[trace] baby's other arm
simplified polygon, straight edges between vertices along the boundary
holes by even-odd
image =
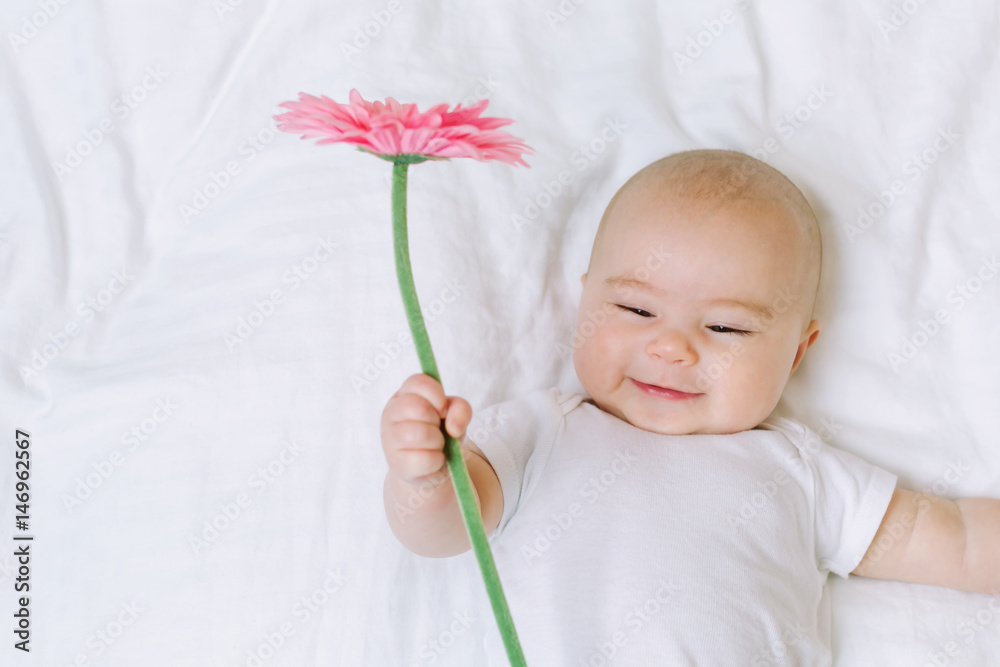
[[[1000,594],[1000,500],[987,498],[967,498],[952,500],[898,488],[894,492],[883,520],[864,558],[852,573],[867,577],[941,586],[973,592]]]
[[[471,548],[444,454],[444,437],[441,431],[441,421],[444,417],[448,433],[461,440],[472,417],[472,409],[466,401],[458,397],[445,397],[441,384],[429,375],[417,374],[408,378],[388,402],[382,416],[381,431],[383,448],[389,468],[384,483],[384,502],[387,519],[394,534],[401,543],[416,554],[429,557],[446,557],[463,553]],[[461,449],[468,469],[486,533],[490,535],[499,523],[503,509],[503,496],[497,475],[479,448],[466,438]]]

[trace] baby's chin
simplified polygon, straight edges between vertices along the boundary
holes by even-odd
[[[762,405],[741,405],[739,411],[731,405],[722,410],[709,404],[698,404],[711,397],[700,396],[691,404],[683,406],[678,405],[659,413],[644,402],[636,402],[633,397],[613,392],[596,396],[588,391],[591,401],[601,410],[624,421],[636,428],[663,435],[726,434],[732,434],[757,428],[766,418],[770,411],[765,412]]]
[[[728,434],[738,433],[756,428],[760,422],[754,418],[739,420],[718,421],[710,419],[699,419],[692,416],[688,418],[684,416],[668,418],[643,415],[630,415],[624,413],[615,415],[637,428],[662,435]]]
[[[664,428],[660,426],[647,427],[636,424],[631,424],[638,428],[663,435],[704,435],[717,434],[721,435],[738,433],[747,430],[751,430],[757,426],[747,428],[719,426],[708,425],[703,427],[689,428]]]

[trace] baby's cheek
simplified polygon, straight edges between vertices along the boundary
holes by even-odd
[[[771,413],[780,398],[784,385],[781,374],[781,359],[771,359],[765,364],[756,364],[745,370],[750,371],[743,376],[744,403],[747,413],[761,420]]]
[[[578,365],[582,366],[584,371],[592,380],[604,382],[611,382],[620,370],[618,366],[623,358],[623,352],[629,348],[630,343],[612,323],[604,323],[590,327],[579,326],[577,333],[577,340],[579,344],[576,353]]]
[[[573,359],[578,378],[587,388],[587,384],[593,381],[599,369],[599,361],[601,357],[600,348],[600,341],[596,340],[595,332],[591,330],[578,327],[573,342],[574,350]]]

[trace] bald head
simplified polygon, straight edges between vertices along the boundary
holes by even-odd
[[[780,172],[761,161],[741,153],[722,150],[696,150],[671,155],[648,165],[630,178],[612,198],[601,220],[595,239],[590,264],[591,268],[610,234],[626,232],[628,217],[613,214],[628,199],[640,198],[665,211],[685,211],[684,218],[700,225],[719,210],[739,211],[753,207],[767,206],[778,212],[770,225],[760,227],[760,234],[778,235],[794,242],[798,281],[804,297],[810,300],[806,309],[811,319],[820,280],[822,247],[819,227],[814,213],[800,190]]]

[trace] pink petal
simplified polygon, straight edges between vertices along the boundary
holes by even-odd
[[[482,100],[466,108],[459,104],[449,111],[447,103],[436,105],[421,113],[416,104],[403,104],[388,96],[384,102],[365,100],[356,89],[351,89],[348,104],[340,104],[325,96],[319,98],[300,91],[298,101],[283,102],[278,106],[288,111],[275,116],[279,130],[302,135],[303,139],[319,139],[318,144],[341,142],[361,146],[381,155],[415,154],[436,157],[468,157],[482,161],[494,160],[528,166],[521,156],[534,153],[522,140],[496,128],[511,124],[513,120],[496,117],[480,117],[490,102]]]

